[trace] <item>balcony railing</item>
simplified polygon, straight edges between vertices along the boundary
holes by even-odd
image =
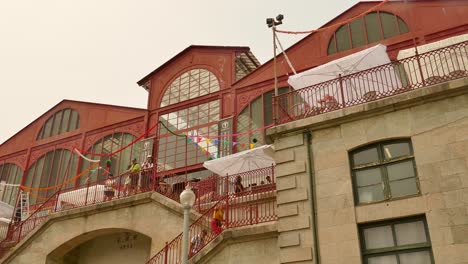
[[[383,65],[348,75],[300,89],[274,97],[273,108],[275,110],[276,124],[281,124],[308,117],[392,96],[398,94],[468,76],[468,41],[460,43],[410,57]]]
[[[0,243],[0,258],[6,254],[8,250],[17,244],[44,222],[49,214],[53,213],[106,202],[127,197],[141,193],[155,191],[177,202],[180,194],[188,183],[184,177],[165,173],[155,168],[151,170],[146,170],[137,175],[138,187],[130,190],[128,183],[132,175],[124,174],[112,178],[110,183],[108,179],[98,181],[92,183],[88,182],[76,187],[59,190],[42,203],[33,206],[34,210],[26,220],[10,224],[8,230],[3,230],[4,239]],[[239,174],[221,177],[214,175],[201,181],[190,183],[197,194],[197,198],[194,208],[203,214],[212,209],[214,204],[226,199],[227,194],[232,207],[226,214],[226,223],[236,226],[270,221],[276,217],[275,210],[272,202],[266,203],[260,202],[274,195],[274,166],[271,167],[250,171]],[[242,195],[236,194],[233,187],[234,182],[239,176],[247,186]],[[114,191],[112,198],[106,197],[106,192],[111,185]],[[267,175],[272,181],[271,185],[266,183]],[[238,204],[248,204],[247,209]]]
[[[247,172],[229,176],[220,177],[216,177],[194,184],[194,190],[200,194],[203,193],[208,197],[196,196],[201,198],[196,201],[195,208],[199,211],[203,211],[203,214],[194,222],[189,226],[189,237],[191,241],[200,240],[196,243],[191,243],[189,251],[189,259],[199,252],[203,248],[217,237],[221,233],[211,229],[211,224],[214,208],[222,208],[224,212],[224,220],[222,224],[222,229],[227,229],[273,221],[277,220],[276,207],[276,186],[274,182],[274,166],[266,168]],[[147,262],[147,264],[164,264],[181,263],[182,249],[182,234],[179,234],[175,239],[170,242]],[[239,176],[246,185],[243,191],[237,192],[231,187]],[[269,184],[264,181],[267,175],[273,179]]]

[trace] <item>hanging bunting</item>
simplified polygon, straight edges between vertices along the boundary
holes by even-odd
[[[254,148],[254,144],[250,144],[250,149],[253,149]]]
[[[208,145],[210,143],[210,139],[208,138],[205,139],[205,140]]]

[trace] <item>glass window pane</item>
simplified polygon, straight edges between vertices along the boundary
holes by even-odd
[[[367,169],[363,170],[355,171],[356,183],[359,187],[377,184],[379,184],[382,182],[381,169],[379,168],[373,168],[371,169]]]
[[[398,29],[396,24],[395,17],[393,14],[386,13],[384,12],[380,12],[380,18],[381,20],[384,37],[385,39],[393,37],[397,35],[398,35]]]
[[[432,263],[430,253],[429,251],[421,251],[419,252],[413,252],[409,253],[399,254],[400,264],[430,264]]]
[[[371,185],[373,186],[365,187],[358,187],[358,198],[360,203],[364,203],[376,201],[380,201],[384,199],[383,186],[381,185]]]
[[[368,43],[372,43],[381,40],[381,34],[379,21],[378,19],[377,12],[372,12],[365,16],[366,29],[368,38]]]
[[[342,26],[335,32],[336,36],[338,51],[342,51],[350,49],[350,40],[348,30],[348,24]]]
[[[385,159],[393,159],[398,157],[407,156],[411,155],[411,151],[409,143],[403,142],[401,143],[395,143],[384,145],[384,151]]]
[[[331,38],[328,46],[328,53],[326,53],[330,55],[336,53],[335,40],[335,36],[331,36],[333,37]]]
[[[387,170],[388,176],[390,181],[407,178],[414,177],[415,177],[415,172],[412,159],[408,161],[392,164],[387,166]]]
[[[357,166],[365,164],[374,163],[379,161],[379,158],[377,148],[370,148],[372,149],[368,149],[354,153],[352,159],[353,157],[353,162],[354,166]]]
[[[76,129],[78,126],[77,127],[78,119],[78,113],[76,111],[72,111],[71,114],[70,122],[68,131],[72,131]]]
[[[410,179],[401,180],[390,182],[390,184],[391,194],[392,198],[400,197],[417,194],[418,192],[417,184],[416,182],[416,178],[408,178]]]
[[[58,133],[64,133],[68,131],[68,127],[69,123],[70,115],[71,110],[70,109],[66,109],[63,111],[62,124],[60,128],[60,132]]]
[[[397,245],[407,245],[420,243],[424,243],[428,241],[426,234],[424,223],[423,221],[419,221],[415,222],[396,224],[395,227]]]
[[[61,123],[62,117],[63,112],[61,111],[60,111],[56,113],[55,112],[53,125],[52,132],[52,136],[58,135]]]
[[[162,99],[161,103],[161,107],[202,96],[211,93],[218,91],[220,88],[219,83],[215,75],[209,71],[204,69],[194,69],[180,75],[178,78],[176,78],[166,90]]]
[[[358,18],[350,23],[350,28],[352,40],[352,45],[353,47],[357,47],[365,45],[366,43],[362,18]]]
[[[367,264],[398,264],[397,260],[396,255],[388,255],[386,256],[380,256],[368,258]]]
[[[265,125],[269,125],[273,123],[272,104],[272,97],[274,94],[273,90],[272,92],[268,92],[263,95],[264,113],[264,123]]]
[[[392,229],[390,225],[386,225],[388,226],[383,226],[368,228],[364,229],[364,233],[365,245],[367,250],[374,249],[376,249],[396,246],[394,244]]]
[[[407,24],[399,17],[397,17],[397,19],[400,31],[400,34],[403,34],[409,32],[409,30]]]
[[[51,136],[51,134],[53,118],[50,118],[46,123],[44,129],[44,133],[42,138],[47,138]]]

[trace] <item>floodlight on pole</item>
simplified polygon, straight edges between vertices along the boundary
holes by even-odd
[[[188,249],[189,239],[189,217],[190,211],[192,207],[195,202],[196,196],[189,185],[187,185],[185,190],[180,194],[180,203],[182,204],[184,212],[183,229],[183,234],[182,243],[183,241],[182,250],[182,264],[187,264],[188,260],[188,253],[189,247]]]
[[[273,57],[274,63],[273,61],[274,71],[274,93],[275,97],[278,96],[278,85],[277,70],[276,51],[277,47],[276,42],[276,26],[281,25],[285,15],[279,14],[276,17],[276,19],[272,18],[268,18],[266,19],[266,23],[269,28],[272,28],[273,38]],[[277,109],[273,109],[275,114],[274,119],[276,120],[277,116],[275,115],[278,113]],[[275,104],[275,108],[277,107]]]

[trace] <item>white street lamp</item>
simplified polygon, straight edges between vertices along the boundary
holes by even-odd
[[[180,201],[182,205],[184,210],[183,233],[182,257],[182,264],[187,264],[188,260],[188,256],[189,232],[189,217],[190,211],[194,203],[196,198],[195,194],[192,190],[188,184],[186,188],[180,195]]]

